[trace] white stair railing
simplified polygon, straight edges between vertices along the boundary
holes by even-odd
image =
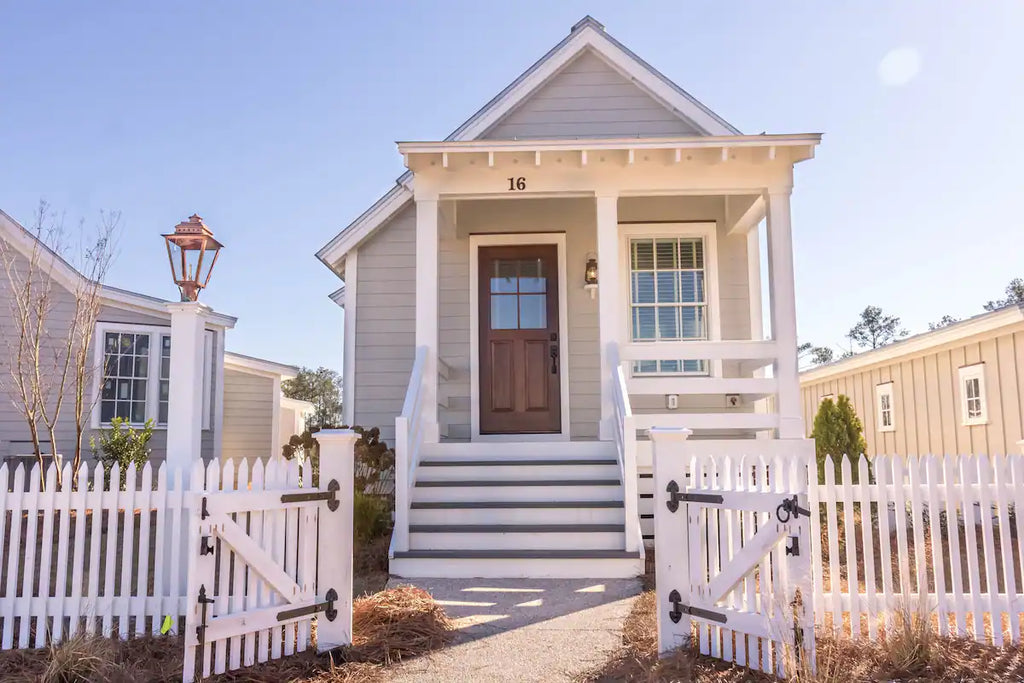
[[[395,420],[395,522],[389,554],[393,558],[396,551],[400,552],[409,550],[409,541],[408,537],[411,488],[415,480],[415,472],[418,464],[426,427],[428,414],[424,411],[422,398],[424,383],[424,370],[430,350],[425,346],[419,346],[417,350],[401,414]]]
[[[636,424],[631,407],[624,368],[619,358],[617,345],[612,344],[609,349],[610,365],[613,375],[613,399],[615,410],[614,428],[618,461],[623,484],[625,524],[625,550],[632,552],[640,552],[642,557],[644,552],[638,510],[638,500],[637,485],[638,477],[636,457]]]

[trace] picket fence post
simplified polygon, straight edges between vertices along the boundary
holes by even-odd
[[[326,490],[338,486],[337,499],[339,506],[333,511],[321,506],[319,517],[317,572],[318,579],[317,598],[322,601],[326,592],[332,588],[336,593],[335,606],[337,614],[333,620],[323,617],[317,620],[317,650],[321,653],[352,643],[352,616],[351,612],[353,559],[353,505],[354,447],[357,436],[353,430],[329,429],[318,432],[315,437],[319,444],[319,489]]]

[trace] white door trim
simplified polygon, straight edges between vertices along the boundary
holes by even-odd
[[[541,441],[566,440],[570,439],[569,418],[569,344],[568,331],[566,233],[505,233],[470,235],[470,275],[469,279],[470,309],[471,437],[473,441]],[[480,434],[479,299],[479,250],[480,246],[552,245],[557,247],[559,300],[559,344],[561,364],[560,380],[561,432],[548,434]]]

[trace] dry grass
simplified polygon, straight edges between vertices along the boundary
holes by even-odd
[[[817,673],[802,672],[793,679],[804,683],[844,683],[848,681],[933,681],[939,683],[1024,681],[1024,650],[1019,646],[999,648],[969,640],[940,637],[932,628],[930,615],[904,609],[897,617],[893,626],[878,643],[819,634],[816,639]],[[667,658],[657,658],[656,598],[654,592],[646,592],[638,597],[623,626],[623,646],[602,667],[583,676],[581,681],[641,681],[646,682],[691,681],[723,683],[746,681],[773,681],[774,677],[735,666],[701,655],[690,649],[680,649]]]
[[[323,657],[311,651],[210,679],[223,683],[305,682],[314,683],[375,683],[385,679],[387,665],[445,646],[453,637],[453,625],[446,613],[426,592],[412,587],[400,587],[355,600],[353,607],[354,644]],[[10,650],[0,652],[0,681],[18,683],[126,683],[138,681],[169,683],[181,680],[183,654],[181,640],[176,637],[146,637],[125,641],[95,637],[79,636],[45,650]]]
[[[388,570],[388,552],[391,538],[389,534],[367,542],[356,541],[353,551],[353,597],[357,598],[384,590],[389,577]]]

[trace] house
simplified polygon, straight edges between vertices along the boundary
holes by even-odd
[[[800,377],[804,416],[809,431],[821,400],[847,394],[863,424],[868,455],[1009,454],[1024,447],[1024,306],[1012,305],[803,372]]]
[[[327,243],[316,255],[345,282],[331,297],[345,309],[346,422],[379,428],[396,449],[396,526],[391,549],[391,572],[407,576],[625,576],[642,571],[643,539],[651,525],[649,426],[692,428],[695,438],[774,436],[804,438],[798,386],[790,202],[794,164],[812,158],[820,134],[743,134],[608,34],[600,23],[587,15],[565,38],[443,140],[398,142],[406,168],[394,187]],[[763,337],[761,267],[768,266],[773,338]],[[764,234],[771,258],[762,265],[758,244]],[[779,410],[767,413],[770,396]]]
[[[89,439],[118,415],[138,425],[151,418],[156,426],[150,443],[153,461],[161,462],[178,454],[177,464],[243,455],[267,457],[281,448],[281,421],[290,416],[292,426],[303,406],[290,404],[280,396],[280,379],[294,376],[295,368],[225,352],[226,333],[237,320],[200,304],[173,302],[105,285],[101,290],[102,306],[91,345],[97,371],[93,378],[95,397],[83,441],[84,451],[89,453]],[[57,338],[65,336],[74,307],[74,294],[84,277],[7,214],[0,211],[0,239],[23,264],[36,252],[50,274],[54,298],[47,334]],[[0,393],[0,457],[7,461],[35,461],[27,424],[6,392]],[[8,373],[7,345],[14,331],[7,278],[0,274],[0,372]],[[75,428],[71,407],[63,407],[57,430],[57,451],[72,454]],[[252,416],[258,417],[259,426],[253,424]],[[49,453],[48,436],[43,447]],[[244,438],[238,434],[250,430]]]

